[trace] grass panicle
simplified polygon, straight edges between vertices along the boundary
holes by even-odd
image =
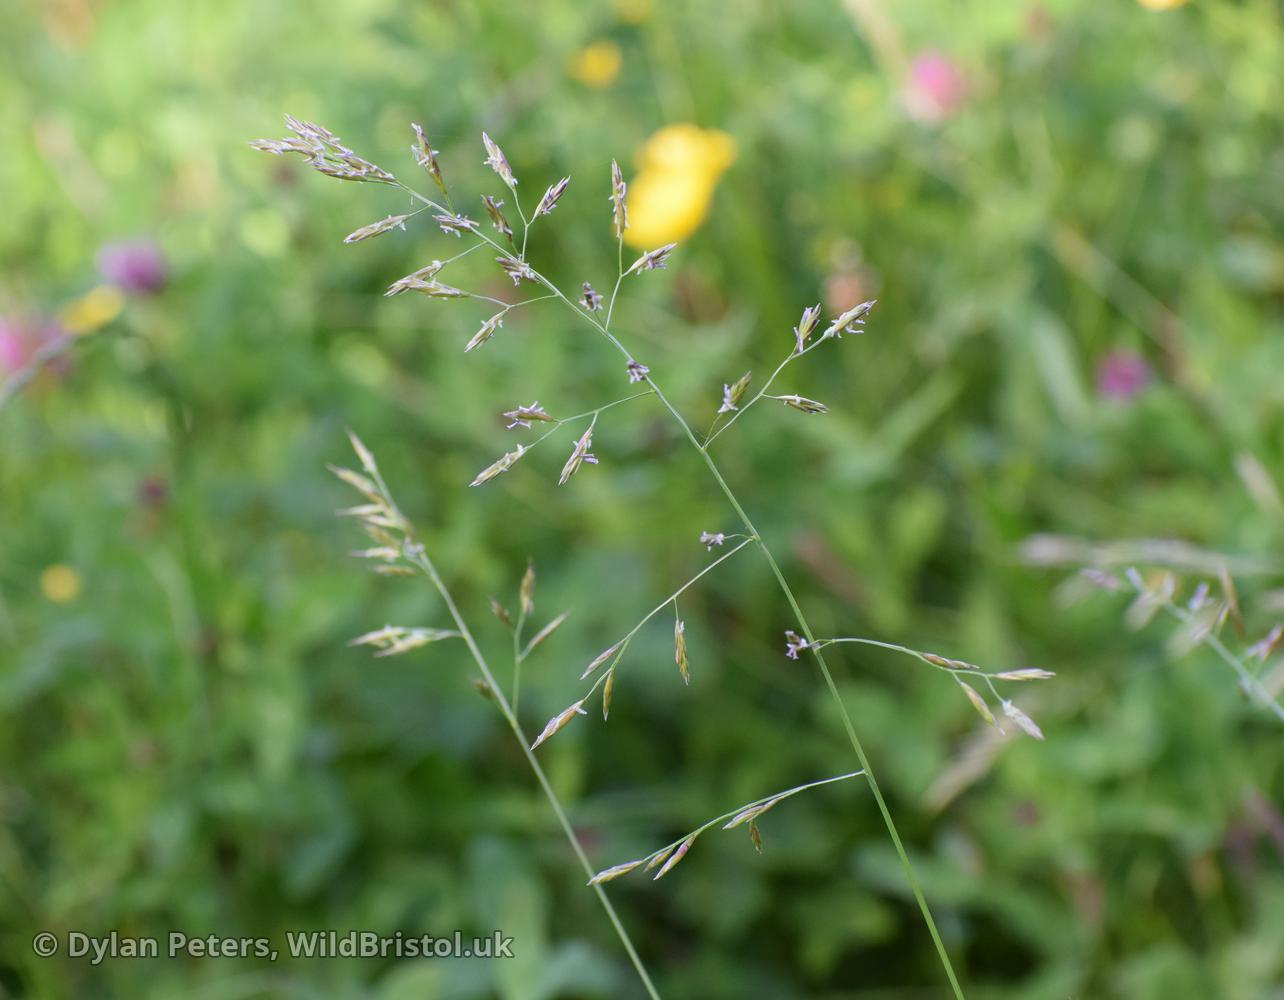
[[[254,145],[269,152],[300,152],[315,166],[337,164],[355,175],[343,179],[377,180],[396,186],[423,206],[446,234],[473,242],[453,260],[484,246],[497,253],[496,261],[517,287],[531,282],[548,294],[512,303],[439,283],[437,261],[397,282],[388,291],[415,290],[435,298],[473,298],[494,303],[503,310],[484,322],[465,348],[471,351],[492,338],[507,310],[536,301],[556,299],[597,332],[624,360],[628,382],[645,385],[647,391],[556,421],[535,404],[505,412],[510,429],[529,430],[535,422],[551,424],[537,439],[506,452],[469,483],[478,488],[510,470],[523,456],[566,424],[587,420],[559,474],[558,484],[565,487],[584,465],[598,462],[590,449],[599,419],[606,410],[641,396],[653,396],[697,454],[743,529],[735,534],[703,532],[700,540],[710,551],[733,538],[742,539],[663,600],[631,630],[592,660],[580,679],[598,675],[584,695],[548,720],[534,741],[525,740],[512,707],[475,651],[483,682],[513,728],[556,809],[561,809],[541,776],[533,752],[582,714],[589,699],[601,690],[603,719],[608,719],[617,674],[630,642],[655,614],[673,603],[675,658],[684,681],[689,679],[685,628],[676,603],[684,591],[747,546],[754,546],[767,564],[801,631],[789,633],[789,655],[809,652],[836,707],[860,769],[826,781],[803,785],[752,804],[744,819],[755,847],[762,848],[757,817],[783,798],[819,784],[860,776],[865,779],[926,925],[954,996],[964,995],[912,863],[822,650],[840,640],[816,640],[776,557],[755,526],[710,453],[710,444],[765,397],[809,415],[827,414],[828,406],[796,393],[768,395],[775,380],[792,361],[845,333],[860,333],[875,301],[864,302],[834,317],[817,338],[822,310],[817,306],[806,307],[793,334],[789,352],[754,395],[746,400],[752,376],[749,372],[723,385],[721,404],[703,441],[665,394],[649,366],[639,362],[611,326],[625,277],[668,267],[678,246],[672,242],[647,251],[624,267],[623,240],[628,224],[627,187],[617,161],[612,160],[610,175],[611,226],[616,238],[616,279],[608,298],[584,282],[576,299],[564,292],[526,257],[528,229],[540,217],[550,214],[569,186],[569,177],[549,187],[531,216],[522,210],[516,175],[497,142],[483,132],[484,161],[506,186],[522,228],[519,241],[493,196],[482,200],[494,229],[510,246],[497,242],[474,221],[400,181],[347,151],[329,133],[314,127],[301,131],[287,120],[298,138],[281,148],[269,142]],[[599,891],[602,882],[639,867],[665,875],[684,858],[698,835],[715,822],[738,816],[734,813],[719,818],[648,858],[591,875],[590,884]],[[981,672],[1007,718],[1032,735],[1043,736],[1036,725],[1009,701],[998,697],[991,675]],[[421,129],[416,128],[416,158],[444,191],[439,165]],[[519,690],[522,652],[517,636],[526,616],[522,610],[515,625],[506,611],[514,636],[514,704]],[[935,664],[923,654],[904,650],[955,675],[968,670],[950,661]],[[374,493],[354,483],[376,508],[383,493],[376,480]],[[475,645],[448,598],[458,628],[471,650]],[[979,711],[986,703],[974,690],[969,698]],[[646,984],[653,990],[635,953],[629,950]],[[446,598],[435,569],[428,574]],[[379,511],[379,518],[399,519],[400,515]],[[1031,674],[1001,680],[1035,679]],[[399,224],[385,220],[386,230]]]

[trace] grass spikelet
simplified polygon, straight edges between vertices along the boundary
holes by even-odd
[[[583,698],[573,704],[551,719],[531,746],[532,752],[568,724],[577,715],[588,714],[583,707]]]
[[[862,332],[857,328],[864,324],[864,319],[876,304],[877,300],[863,302],[839,315],[826,329],[821,338],[840,338],[843,333],[857,333]]]
[[[350,244],[362,241],[385,233],[395,228],[405,229],[405,222],[409,215],[390,215],[384,219],[360,228],[354,231],[344,238],[344,244]]]
[[[383,507],[383,499],[374,483],[365,476],[343,467],[333,466],[328,466],[329,470],[338,478],[354,488],[374,504]]]
[[[569,616],[569,612],[563,612],[537,632],[526,645],[521,654],[523,659],[548,638],[564,623]]]
[[[496,618],[510,630],[513,626],[513,620],[511,615],[507,608],[499,601],[492,596],[489,600],[490,609]]]
[[[976,711],[989,725],[997,727],[997,722],[985,699],[970,685],[956,677],[955,679]]]
[[[646,859],[640,859],[614,866],[599,872],[592,877],[587,884],[591,886],[611,881],[636,869],[644,863]]]
[[[520,443],[515,450],[507,453],[498,460],[478,474],[469,485],[474,487],[484,484],[499,475],[507,471],[522,457],[526,450]]]
[[[1003,700],[1002,705],[1003,713],[1025,732],[1032,737],[1039,740],[1045,740],[1043,732],[1037,724],[1024,712],[1009,700]]]
[[[465,346],[465,353],[470,352],[488,341],[502,325],[506,310],[492,316],[486,320]]]
[[[768,397],[780,401],[792,408],[808,414],[817,414],[829,412],[829,408],[823,403],[795,394]]]
[[[622,650],[623,640],[612,645],[597,656],[585,669],[580,678],[582,680],[586,679],[601,666]]]
[[[621,239],[628,226],[628,217],[626,196],[627,186],[624,180],[617,161],[613,159],[611,163],[611,193],[610,198],[613,209],[613,230],[616,238]]]
[[[686,855],[695,839],[695,835],[692,835],[686,840],[682,842],[659,869],[653,877],[653,880],[658,880],[674,868]]]
[[[685,684],[689,685],[690,679],[689,665],[685,635],[685,623],[679,619],[675,621],[674,635],[675,651],[675,661],[678,666]]]
[[[445,264],[439,260],[433,260],[431,263],[392,283],[384,293],[385,297],[394,296],[422,285],[427,285]]]
[[[1009,671],[1004,671],[994,674],[995,679],[1007,681],[1025,681],[1049,679],[1055,676],[1054,672],[1038,668],[1025,668]]]
[[[602,706],[603,722],[608,721],[610,708],[615,680],[615,670],[613,666],[608,672],[603,688]]]
[[[533,597],[535,588],[536,578],[533,562],[528,562],[519,587],[519,600],[523,615],[530,615],[534,610],[534,604]]]
[[[724,384],[722,403],[717,413],[721,414],[737,410],[750,383],[752,376],[752,371],[747,371],[733,384]]]
[[[504,202],[484,194],[481,199],[494,228],[512,244],[513,240],[513,230],[502,210]]]
[[[648,859],[643,871],[648,873],[665,862],[673,853],[678,845],[674,845],[657,852]]]
[[[372,476],[378,476],[377,464],[373,454],[352,430],[348,428],[346,432],[351,446],[366,473]]]
[[[496,261],[516,286],[520,285],[523,280],[534,284],[537,280],[535,274],[526,261],[520,257],[507,256],[495,257]]]
[[[569,176],[563,178],[549,187],[544,194],[538,204],[534,214],[535,217],[551,214],[560,199],[567,189],[571,178]]]
[[[796,353],[803,353],[807,343],[818,322],[821,312],[821,305],[817,304],[804,309],[798,324],[793,331],[796,342]]]
[[[482,140],[488,155],[483,162],[491,167],[506,185],[512,190],[518,183],[513,173],[508,160],[500,148],[487,133],[482,132]]]
[[[397,626],[386,626],[381,629],[366,633],[349,641],[349,646],[370,645],[379,650],[373,655],[380,657],[400,655],[431,643],[461,636],[459,631],[430,628],[409,628]]]
[[[416,142],[412,147],[412,151],[418,164],[426,170],[442,194],[446,195],[447,191],[437,158],[438,151],[433,149],[423,128],[418,123],[412,123],[412,129],[415,134]]]
[[[627,275],[648,270],[667,269],[668,258],[677,245],[676,243],[670,243],[644,253],[623,273]]]
[[[1218,568],[1219,582],[1224,596],[1225,604],[1238,636],[1243,637],[1245,630],[1245,626],[1236,586],[1224,561]]]
[[[592,423],[575,444],[570,455],[561,472],[558,483],[559,486],[565,485],[584,463],[597,464],[597,458],[587,450],[591,447],[594,425]]]

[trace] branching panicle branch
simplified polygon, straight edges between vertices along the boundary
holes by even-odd
[[[478,689],[495,704],[518,744],[548,801],[562,831],[585,873],[592,878],[594,871],[557,794],[539,762],[529,748],[529,740],[444,581],[423,544],[417,539],[410,521],[401,513],[380,473],[374,456],[354,434],[349,435],[364,472],[334,468],[336,475],[358,491],[366,502],[340,513],[358,518],[370,536],[380,545],[393,551],[389,562],[427,577],[440,597],[456,629],[452,630],[420,630],[435,639],[457,637],[463,640],[478,671]],[[608,919],[652,1000],[660,998],[647,970],[611,902],[597,884],[593,887]],[[409,630],[391,628],[356,638],[353,643],[377,645],[396,641]],[[529,583],[525,582],[519,595],[521,621],[533,606],[533,572]],[[516,641],[520,641],[520,629],[515,629]],[[537,644],[533,638],[526,652]],[[551,632],[553,625],[543,631]]]

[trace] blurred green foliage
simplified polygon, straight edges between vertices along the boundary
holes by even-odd
[[[50,315],[94,286],[100,246],[141,233],[163,246],[174,275],[160,295],[136,297],[0,414],[0,993],[44,997],[587,997],[635,995],[637,985],[514,746],[453,645],[377,661],[343,643],[380,623],[447,624],[423,583],[370,577],[345,556],[360,537],[332,512],[350,500],[324,464],[346,460],[345,425],[369,443],[499,663],[507,646],[486,598],[511,600],[528,555],[539,569],[538,616],[574,613],[526,669],[522,717],[533,729],[576,696],[581,666],[708,560],[698,533],[734,527],[704,469],[649,399],[606,414],[594,439],[602,464],[557,490],[558,444],[479,491],[464,484],[512,443],[496,414],[535,398],[563,415],[624,395],[619,361],[553,305],[516,314],[481,352],[460,351],[484,314],[473,303],[380,298],[381,290],[452,243],[428,224],[345,248],[341,236],[404,205],[393,190],[340,184],[247,149],[246,139],[280,134],[283,111],[324,123],[373,161],[409,175],[410,120],[430,127],[464,206],[493,189],[477,133],[497,135],[532,197],[563,173],[574,178],[559,210],[532,235],[532,254],[566,289],[612,279],[606,167],[672,121],[726,129],[740,150],[706,222],[665,271],[630,287],[619,326],[698,426],[712,418],[722,381],[775,366],[802,305],[880,297],[871,329],[791,368],[784,388],[828,402],[827,417],[758,408],[715,446],[724,471],[778,552],[820,634],[868,635],[999,667],[1040,664],[1059,677],[1020,696],[1049,740],[993,740],[948,680],[909,661],[846,647],[840,679],[972,997],[1284,997],[1284,788],[1279,724],[1240,696],[1231,673],[1205,649],[1175,656],[1164,624],[1128,632],[1118,598],[1059,601],[1065,573],[1022,564],[1022,541],[1042,531],[1096,540],[1172,537],[1262,564],[1239,580],[1252,638],[1278,615],[1284,460],[1284,130],[1282,13],[1271,0],[1207,1],[1160,13],[1129,3],[619,3],[350,0],[325,4],[54,0],[0,9],[1,315]],[[811,665],[782,658],[789,613],[751,549],[685,599],[693,681],[681,685],[663,616],[634,643],[607,726],[591,715],[540,750],[596,863],[632,858],[735,804],[852,767],[834,711]],[[612,893],[666,997],[940,996],[945,983],[866,789],[847,782],[794,798],[764,819],[761,859],[740,833],[706,837],[669,878],[615,882]],[[269,935],[314,928],[513,934],[513,961],[40,960],[30,950],[35,931]],[[966,86],[935,122],[906,111],[917,53],[943,50]],[[1119,350],[1142,355],[1153,375],[1137,395],[1104,399],[1094,372]],[[619,79],[585,84],[567,66],[592,41],[619,48]],[[506,290],[489,265],[466,261],[453,283]],[[48,566],[78,574],[76,597],[51,601]]]

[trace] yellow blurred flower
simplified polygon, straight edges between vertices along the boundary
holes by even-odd
[[[651,0],[616,0],[616,12],[621,21],[632,24],[642,24],[651,17],[653,5]]]
[[[1173,9],[1184,5],[1189,0],[1138,0],[1139,4],[1149,10],[1158,11]]]
[[[43,570],[39,578],[39,585],[43,594],[49,601],[57,603],[67,603],[75,599],[80,593],[82,584],[80,576],[76,570],[64,564],[54,564]]]
[[[682,241],[697,229],[707,216],[718,180],[737,157],[735,140],[723,131],[702,129],[692,123],[665,126],[650,137],[639,155],[640,170],[628,189],[628,227],[623,237],[630,246],[649,249],[665,243]]]
[[[613,42],[606,40],[600,40],[589,44],[572,58],[568,67],[569,74],[584,85],[597,89],[607,88],[616,81],[620,73],[622,58],[619,47]]]
[[[122,312],[125,304],[124,294],[117,286],[105,284],[96,287],[84,295],[66,305],[58,314],[59,321],[66,330],[75,335],[82,335],[93,331],[113,320]]]

